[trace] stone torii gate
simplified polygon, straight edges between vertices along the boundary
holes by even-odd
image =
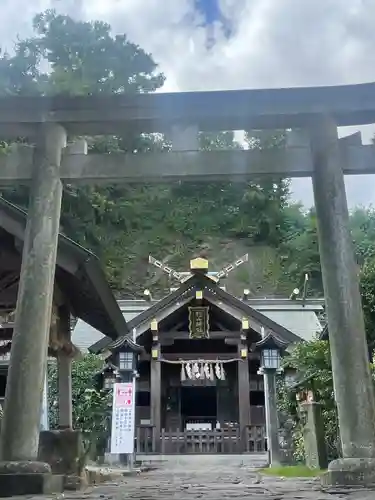
[[[313,181],[324,289],[327,307],[334,382],[344,459],[330,463],[329,481],[354,481],[375,479],[375,400],[368,359],[358,279],[348,224],[348,213],[343,174],[375,173],[375,150],[373,146],[363,146],[358,135],[339,141],[336,127],[375,123],[375,83],[355,86],[138,95],[134,96],[30,98],[15,97],[0,99],[0,138],[27,137],[34,147],[17,147],[0,157],[0,184],[32,183],[18,299],[0,450],[2,460],[12,463],[37,460],[40,412],[46,359],[62,191],[62,182],[159,182],[175,180],[242,180],[261,175],[311,176]],[[269,129],[292,129],[287,146],[283,149],[267,151],[229,151],[199,152],[197,147],[198,131]],[[66,147],[67,136],[120,134],[125,136],[153,132],[165,133],[172,139],[172,151],[163,153],[88,155],[84,141],[79,141]]]

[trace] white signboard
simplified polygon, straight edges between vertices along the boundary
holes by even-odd
[[[208,423],[187,423],[186,426],[186,430],[193,430],[191,431],[198,430],[202,430],[211,431],[212,429],[212,424]]]
[[[134,450],[135,413],[135,395],[134,386],[132,382],[128,383],[114,383],[113,392],[112,424],[111,433],[111,454],[132,454]]]

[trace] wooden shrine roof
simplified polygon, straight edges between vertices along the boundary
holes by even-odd
[[[179,286],[179,288],[151,306],[128,322],[129,331],[136,327],[138,336],[144,331],[149,329],[150,322],[162,314],[169,315],[188,304],[195,296],[195,290],[204,289],[204,298],[227,314],[231,316],[231,310],[236,311],[240,314],[241,318],[246,317],[268,330],[273,332],[283,340],[289,343],[297,342],[302,340],[297,335],[241,300],[222,289],[215,282],[205,275],[195,274]],[[88,349],[94,353],[98,353],[108,348],[110,342],[108,338],[102,338]],[[139,328],[143,325],[143,329]]]
[[[72,240],[60,233],[59,235],[55,278],[57,286],[64,296],[67,297],[73,314],[104,334],[111,340],[126,334],[129,329],[107,281],[98,259],[95,255]],[[27,217],[26,212],[0,197],[0,310],[7,311],[15,309],[16,305],[22,250]]]

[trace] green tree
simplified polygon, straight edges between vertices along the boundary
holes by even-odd
[[[112,36],[110,25],[101,21],[89,22],[74,21],[70,16],[58,14],[55,10],[50,9],[36,15],[33,20],[34,36],[28,39],[19,41],[15,48],[15,55],[11,57],[4,53],[1,62],[2,73],[1,92],[8,94],[21,94],[25,95],[42,94],[53,95],[57,94],[80,95],[140,92],[151,92],[162,86],[165,77],[157,71],[157,66],[152,57],[135,44],[131,43],[125,35]],[[46,73],[41,70],[41,63],[48,62],[52,71]]]
[[[167,257],[169,262],[178,267],[185,266],[191,254],[196,252],[210,238],[239,240],[246,245],[260,244],[277,246],[282,238],[283,214],[288,193],[288,183],[279,179],[275,181],[260,179],[256,182],[239,184],[230,182],[197,184],[179,183],[172,185],[94,186],[87,187],[69,185],[64,188],[61,222],[64,232],[73,239],[95,252],[104,264],[109,282],[123,297],[141,294],[150,279],[154,284],[154,293],[158,292],[153,273],[146,267],[149,252],[160,258]],[[0,61],[0,66],[3,70],[0,80],[0,93],[30,95],[38,93],[49,95],[61,94],[76,95],[151,92],[163,85],[164,78],[152,57],[127,39],[126,35],[112,36],[109,25],[102,22],[81,22],[48,9],[34,17],[34,36],[18,43],[13,57],[4,54]],[[133,152],[168,149],[168,145],[162,136],[127,136],[88,138],[91,152],[110,153],[114,151]],[[241,147],[234,139],[232,131],[200,135],[200,146],[203,150]],[[264,137],[248,136],[249,148],[276,147],[283,142],[283,132]],[[27,207],[27,190],[18,188],[3,190],[4,195],[12,201]],[[167,283],[160,282],[160,292],[164,294]],[[44,67],[49,63],[50,73],[44,73],[40,68]]]
[[[311,341],[297,344],[284,360],[284,366],[295,368],[299,382],[298,391],[307,390],[313,390],[316,400],[322,404],[322,410],[327,449],[330,461],[341,455],[341,444],[336,404],[334,394],[331,359],[329,342],[315,339]],[[278,387],[278,401],[281,420],[291,417],[294,421],[294,431],[295,455],[298,460],[303,460],[304,454],[301,424],[299,420],[296,398],[296,392],[286,386],[285,382],[281,380]],[[374,354],[370,365],[373,379],[375,382]]]
[[[338,458],[340,451],[340,441],[336,407],[334,396],[330,351],[328,341],[314,340],[312,341],[296,344],[291,352],[285,360],[285,363],[297,371],[297,376],[301,383],[299,390],[308,389],[313,388],[316,399],[323,405],[323,417],[327,446],[330,459]],[[294,430],[295,452],[297,458],[301,460],[304,455],[301,427],[298,417],[297,404],[294,392],[290,392],[283,383],[280,383],[279,390],[279,409],[282,414],[294,417]]]
[[[108,391],[100,390],[95,386],[94,375],[103,368],[103,361],[97,356],[91,354],[87,354],[81,358],[72,362],[72,387],[73,427],[82,431],[84,441],[87,452],[92,445],[107,439],[109,435],[111,418],[112,402],[112,396]],[[50,428],[58,428],[58,375],[56,363],[51,363],[48,368],[48,395]]]
[[[297,286],[302,283],[304,274],[309,273],[309,290],[312,295],[323,295],[323,288],[320,261],[317,227],[317,217],[314,209],[310,209],[307,213],[303,214],[302,207],[289,205],[285,211],[287,220],[285,238],[280,250],[285,257],[284,264],[285,273],[293,279]],[[367,209],[358,207],[351,211],[349,221],[357,263],[360,267],[364,266],[375,257],[375,211],[371,208]]]
[[[266,178],[262,177],[258,179],[255,178],[247,184],[242,200],[241,213],[238,226],[240,231],[245,231],[252,239],[256,244],[266,242],[272,246],[278,247],[284,238],[285,225],[286,221],[285,214],[285,210],[287,206],[290,193],[290,180],[278,177]],[[285,131],[281,130],[274,130],[270,131],[249,131],[244,135],[249,149],[253,150],[280,149],[285,148]],[[234,232],[238,230],[235,225]]]
[[[350,225],[358,264],[362,266],[370,259],[375,258],[375,212],[373,208],[356,207],[350,214]]]
[[[0,62],[1,75],[0,84],[2,93],[28,95],[37,93],[50,95],[63,93],[73,95],[146,92],[154,91],[163,84],[164,76],[157,72],[157,66],[152,57],[127,39],[126,35],[112,36],[109,25],[101,22],[80,22],[48,10],[34,17],[34,36],[18,43],[13,57],[4,54]],[[142,225],[140,220],[144,214],[148,223],[147,210],[156,187],[137,186],[83,187],[68,185],[64,191],[61,222],[65,232],[75,240],[93,250],[106,265],[107,275],[114,288],[127,288],[123,280],[128,270],[126,265],[128,261],[133,262],[138,250],[129,248],[137,240],[134,225]],[[145,136],[121,137],[99,137],[89,138],[91,152],[101,152],[147,150],[164,147],[163,141],[158,138]],[[4,196],[26,208],[28,196],[27,190],[18,188],[3,189]],[[39,68],[45,66],[45,62],[49,62],[51,73],[41,73]],[[157,207],[150,206],[149,213],[158,214]],[[158,200],[163,197],[163,191],[157,195]],[[143,215],[140,203],[146,209]],[[134,212],[139,218],[134,221]]]
[[[370,354],[375,351],[375,259],[368,259],[365,263],[361,270],[360,277],[361,291],[362,301],[368,345]]]
[[[285,239],[281,247],[281,251],[285,257],[284,264],[284,269],[286,274],[291,277],[296,287],[300,287],[304,280],[304,275],[307,273],[309,277],[309,294],[314,295],[323,295],[323,290],[317,230],[317,220],[315,210],[311,209],[308,213],[301,217],[301,211],[295,206],[293,210],[289,207],[287,219],[287,224],[288,228]]]

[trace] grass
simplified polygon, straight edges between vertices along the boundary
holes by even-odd
[[[285,466],[265,468],[260,470],[261,473],[265,475],[292,478],[296,478],[300,477],[302,478],[317,477],[321,475],[324,471],[317,469],[311,469],[304,465],[298,465],[294,466]]]

